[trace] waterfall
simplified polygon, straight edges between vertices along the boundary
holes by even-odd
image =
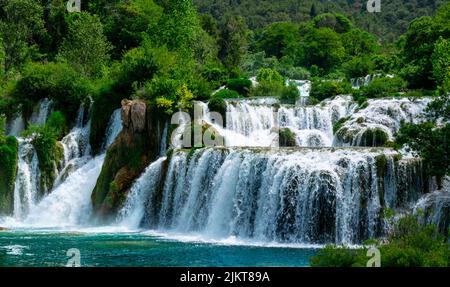
[[[39,171],[37,158],[34,149],[29,140],[19,139],[19,163],[14,192],[14,225],[19,224],[36,227],[58,227],[79,225],[88,223],[91,212],[91,204],[90,197],[102,168],[105,154],[92,158],[90,154],[89,139],[90,120],[85,124],[85,111],[82,105],[79,111],[75,127],[62,141],[65,154],[65,167],[58,177],[53,189],[48,195],[38,202],[36,195],[39,185]],[[111,117],[109,127],[105,137],[105,145],[112,142],[122,129],[121,119],[116,110]]]
[[[14,136],[18,137],[25,128],[25,123],[21,114],[19,114],[9,123],[7,127],[6,132],[9,136]]]
[[[106,150],[114,141],[117,136],[122,130],[121,109],[116,109],[113,113],[111,118],[108,124],[106,132],[106,139],[103,145],[103,150]]]
[[[268,99],[264,103],[245,100],[231,100],[227,101],[226,130],[232,132],[228,135],[224,134],[226,146],[258,146],[265,147],[272,146],[277,133],[277,128],[283,127],[288,128],[296,135],[296,141],[298,146],[312,146],[316,147],[331,146],[333,141],[333,125],[340,119],[348,115],[354,110],[355,106],[350,96],[338,96],[333,99],[324,101],[323,103],[313,106],[303,106],[281,105],[268,104]]]
[[[39,104],[34,109],[30,119],[30,124],[37,125],[44,125],[52,111],[52,109],[53,101],[46,98],[40,100]]]
[[[368,100],[366,107],[351,114],[349,118],[336,133],[334,144],[336,146],[374,146],[373,142],[367,142],[367,132],[378,130],[386,135],[387,140],[393,140],[395,134],[400,128],[402,122],[413,123],[418,123],[424,120],[422,116],[426,107],[432,100],[431,98],[420,98],[411,100],[407,98],[387,98],[383,99],[374,99]]]
[[[17,175],[16,176],[14,188],[14,218],[21,220],[34,205],[37,199],[40,183],[40,177],[39,164],[37,154],[30,140],[19,138],[18,163]]]
[[[145,213],[146,203],[150,196],[157,191],[158,185],[161,180],[163,163],[166,161],[166,157],[162,157],[149,165],[142,175],[136,181],[133,185],[125,202],[123,208],[119,211],[118,220],[119,225],[128,227],[134,229],[138,228]]]
[[[307,105],[312,85],[311,81],[305,80],[286,80],[286,85],[292,85],[296,86],[299,92],[299,97],[296,102],[296,105],[303,106]]]
[[[170,160],[164,182],[160,184],[160,164],[164,159],[152,164],[135,184],[127,200],[124,209],[131,219],[130,227],[135,228],[139,222],[146,222],[151,228],[182,233],[197,232],[208,238],[224,238],[232,236],[266,242],[313,243],[359,243],[363,240],[381,235],[385,231],[381,214],[382,208],[404,205],[419,197],[422,187],[412,178],[409,186],[403,183],[411,175],[419,179],[421,170],[417,169],[416,158],[395,163],[396,153],[388,150],[350,149],[274,149],[208,148],[195,151],[192,155],[182,150],[175,151]],[[406,202],[388,199],[383,195],[391,191],[396,192],[399,184],[406,186],[411,195]],[[380,165],[378,160],[381,156],[393,164]],[[144,218],[141,209],[145,200],[149,200]],[[163,186],[156,197],[157,186]],[[133,203],[137,211],[130,212]]]

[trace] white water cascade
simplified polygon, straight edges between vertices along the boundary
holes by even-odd
[[[123,208],[119,211],[118,220],[118,224],[125,227],[135,229],[139,228],[141,222],[144,216],[147,201],[150,197],[158,188],[158,184],[162,179],[162,167],[167,158],[166,157],[162,157],[149,165],[142,175],[136,181],[133,185],[125,202]]]
[[[128,219],[120,222],[129,224],[129,228],[136,228],[136,224],[143,222],[148,226],[159,230],[180,233],[199,233],[205,238],[226,238],[231,236],[265,242],[314,243],[359,243],[365,239],[383,234],[385,226],[381,216],[382,207],[400,207],[418,199],[422,188],[420,161],[413,159],[396,161],[394,152],[382,149],[377,151],[365,149],[358,150],[342,149],[282,149],[277,151],[269,149],[244,149],[210,148],[196,151],[191,157],[186,151],[174,151],[163,182],[159,182],[161,165],[163,158],[152,164],[134,185],[121,214],[129,214]],[[386,158],[386,165],[376,164],[379,157]],[[146,201],[145,216],[142,209]]]
[[[37,154],[30,140],[19,138],[18,163],[18,168],[14,188],[14,218],[21,220],[35,204],[37,199],[40,183],[40,175],[39,164]]]
[[[5,220],[3,225],[41,227],[68,227],[89,224],[89,220],[91,213],[91,204],[90,197],[102,168],[105,156],[105,153],[94,158],[87,154],[90,150],[85,146],[84,152],[79,152],[81,144],[77,140],[83,137],[83,143],[88,143],[89,139],[89,122],[83,126],[84,109],[80,108],[76,126],[68,136],[71,139],[65,141],[64,146],[65,150],[73,151],[78,150],[78,152],[71,153],[65,157],[69,160],[66,165],[65,170],[68,174],[63,181],[60,177],[58,183],[50,193],[40,201],[29,204],[26,210],[23,206],[22,201],[14,203],[15,207],[14,212],[15,217],[12,223],[8,220]],[[34,189],[39,185],[32,182],[32,179],[38,177],[36,173],[40,170],[37,168],[31,171],[24,169],[23,175],[18,176],[16,183],[19,182],[15,189],[15,198],[17,193],[30,194],[34,194]],[[117,116],[117,112],[112,114],[105,138],[105,143],[112,143],[122,128],[121,118]],[[69,173],[67,170],[70,165],[78,159],[78,164],[74,164]],[[25,150],[22,154],[26,155]],[[19,173],[21,168],[19,165]],[[16,212],[16,204],[18,208]]]
[[[302,106],[263,104],[251,102],[244,100],[227,100],[226,130],[230,131],[230,135],[224,134],[226,146],[254,146],[265,147],[272,146],[278,134],[278,128],[289,128],[296,136],[296,140],[297,146],[311,146],[316,147],[331,146],[333,141],[333,125],[340,119],[349,115],[356,107],[349,96],[338,96],[331,100],[327,100],[318,105],[312,106]]]

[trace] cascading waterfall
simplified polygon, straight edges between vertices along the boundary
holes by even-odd
[[[356,107],[349,96],[338,96],[331,100],[326,100],[322,104],[314,106],[309,106],[275,105],[262,104],[245,101],[237,101],[231,100],[227,102],[226,130],[231,131],[230,136],[224,134],[226,146],[259,146],[263,147],[272,146],[276,138],[278,132],[277,128],[288,128],[296,134],[296,142],[298,146],[311,146],[316,147],[331,146],[333,141],[333,125],[340,119],[350,114]],[[233,136],[237,134],[241,137]]]
[[[39,103],[34,110],[31,116],[30,120],[30,124],[37,125],[43,125],[45,124],[47,119],[51,113],[52,109],[53,101],[46,98],[42,99],[41,99]]]
[[[171,158],[164,181],[159,183],[158,169],[164,158],[151,165],[133,187],[124,210],[142,209],[142,203],[137,197],[147,198],[146,215],[141,219],[136,218],[142,211],[132,213],[132,228],[142,221],[152,228],[177,232],[197,232],[208,238],[225,238],[231,236],[265,242],[316,243],[359,243],[363,240],[384,234],[384,225],[381,215],[382,208],[402,206],[418,198],[422,188],[420,162],[416,159],[395,160],[395,153],[389,150],[313,149],[246,149],[209,148],[196,151],[191,157],[186,151],[175,151]],[[398,193],[400,182],[411,196],[405,201],[389,198],[389,193]],[[392,164],[379,165],[380,157]],[[411,181],[405,183],[406,177]],[[134,207],[129,206],[134,201]]]
[[[137,181],[133,184],[123,208],[119,211],[118,220],[119,225],[134,229],[139,228],[141,222],[145,213],[146,203],[150,196],[152,194],[157,190],[158,184],[161,180],[162,174],[162,167],[167,158],[166,157],[162,157],[151,164],[147,168]]]
[[[421,116],[427,106],[432,100],[431,98],[421,98],[411,100],[407,98],[389,98],[384,99],[374,99],[368,100],[368,106],[351,114],[350,118],[345,122],[337,132],[333,145],[336,146],[373,146],[373,142],[367,142],[367,136],[368,132],[372,132],[377,130],[385,134],[387,140],[393,140],[395,134],[400,128],[402,122],[415,123],[421,122],[424,118]]]
[[[22,219],[28,212],[36,202],[40,184],[40,177],[39,164],[37,154],[29,139],[19,139],[19,148],[18,152],[19,156],[18,161],[18,168],[14,188],[14,208],[13,210],[14,218],[18,219]]]
[[[90,197],[91,193],[94,188],[105,158],[105,153],[94,158],[87,154],[91,150],[85,147],[84,152],[77,152],[66,158],[70,159],[65,167],[66,172],[71,163],[79,157],[83,159],[79,165],[74,167],[64,181],[59,177],[59,182],[49,194],[40,201],[29,205],[25,210],[23,206],[22,201],[14,203],[15,207],[14,211],[15,219],[14,225],[21,224],[26,226],[41,227],[64,227],[88,224],[91,213],[91,206]],[[87,137],[82,139],[84,143],[88,143],[89,137],[89,122],[83,125],[85,116],[83,108],[80,108],[76,126],[72,131],[70,136],[71,140],[67,140],[64,147],[70,150],[80,149],[80,138]],[[15,195],[20,193],[33,194],[35,190],[32,190],[40,185],[31,181],[33,177],[39,177],[29,172],[24,168],[23,175],[19,175],[16,180]],[[106,143],[112,143],[122,128],[121,120],[116,111],[111,117],[105,138],[105,147],[107,147]],[[25,149],[29,145],[22,145],[23,153],[24,162],[29,156]],[[21,168],[19,165],[19,173]]]

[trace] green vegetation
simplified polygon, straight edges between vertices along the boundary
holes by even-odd
[[[312,85],[310,96],[315,98],[321,101],[327,98],[333,97],[333,96],[341,94],[347,94],[351,92],[351,88],[349,84],[344,82],[340,82],[331,80],[313,80]]]
[[[380,250],[382,267],[446,267],[450,266],[450,247],[446,237],[438,234],[435,226],[431,225],[421,225],[416,217],[411,215],[400,218],[394,225],[393,231],[387,239],[387,243],[373,242],[368,243],[362,248],[354,249],[350,249],[344,246],[340,246],[330,245],[320,251],[309,260],[312,267],[365,267],[370,257],[366,256],[367,252],[371,245],[375,245]]]
[[[63,147],[57,142],[63,136],[66,126],[66,121],[62,113],[58,111],[51,114],[45,125],[41,126],[31,126],[23,132],[24,136],[32,138],[32,143],[36,150],[39,161],[39,166],[41,173],[41,184],[44,190],[51,188],[55,178],[56,178],[55,170],[60,164],[64,156]]]
[[[13,203],[13,195],[14,183],[16,175],[18,160],[18,140],[14,137],[5,137],[0,129],[0,214],[8,214],[12,211]]]
[[[281,147],[292,147],[296,146],[296,137],[294,133],[288,128],[281,128],[279,132],[279,143]]]

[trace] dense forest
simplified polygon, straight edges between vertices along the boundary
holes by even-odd
[[[445,176],[450,175],[450,98],[450,2],[437,0],[382,1],[382,12],[370,14],[365,9],[365,1],[352,0],[322,1],[284,0],[280,1],[232,0],[223,1],[187,0],[82,0],[82,12],[68,13],[64,0],[0,0],[0,213],[11,210],[11,197],[17,166],[17,138],[6,135],[6,123],[19,114],[28,119],[36,103],[45,98],[53,100],[55,110],[44,125],[28,125],[22,135],[32,139],[46,184],[50,186],[55,177],[54,164],[61,155],[60,140],[74,125],[80,104],[92,105],[91,126],[89,141],[94,153],[100,152],[110,116],[121,104],[123,99],[138,99],[144,101],[158,118],[167,119],[178,110],[191,111],[194,100],[207,102],[210,109],[225,115],[225,99],[236,98],[276,96],[284,103],[293,105],[299,96],[297,87],[285,84],[287,79],[312,81],[311,105],[338,95],[350,94],[361,109],[367,106],[368,99],[389,97],[434,98],[426,111],[426,120],[420,123],[404,123],[393,141],[388,140],[385,135],[371,135],[376,145],[400,150],[405,145],[417,151],[423,159],[427,175],[436,178],[438,187],[442,188]],[[135,178],[149,162],[152,154],[142,162],[142,151],[149,143],[136,142],[130,153],[119,152],[114,159],[119,163],[127,161],[128,170]],[[99,197],[113,194],[111,200],[119,200],[120,188],[108,181],[113,177],[112,173],[100,176],[106,182],[96,187],[95,195]],[[431,265],[447,265],[442,239],[432,251],[440,261],[425,261]],[[360,89],[352,89],[351,79],[377,74],[381,76]],[[418,227],[407,235],[434,243],[432,232]],[[348,252],[345,264],[352,265],[359,255]],[[340,263],[317,260],[316,265]],[[255,76],[259,86],[253,86],[249,78]],[[393,252],[406,248],[401,241]],[[228,87],[214,94],[222,86]]]
[[[232,1],[219,1],[195,0],[194,3],[198,8],[201,13],[209,13],[216,19],[220,20],[229,15],[242,16],[246,21],[249,28],[253,30],[263,28],[269,24],[276,22],[285,21],[297,23],[310,20],[319,14],[331,12],[345,15],[358,27],[371,33],[375,34],[380,41],[389,42],[395,41],[399,36],[407,31],[410,22],[414,19],[423,16],[432,16],[440,6],[446,2],[442,0],[430,0],[426,1],[412,0],[404,0],[382,1],[380,13],[368,13],[366,6],[367,1],[357,0],[330,0],[314,1],[308,0],[304,1],[296,0],[266,1],[250,0]]]

